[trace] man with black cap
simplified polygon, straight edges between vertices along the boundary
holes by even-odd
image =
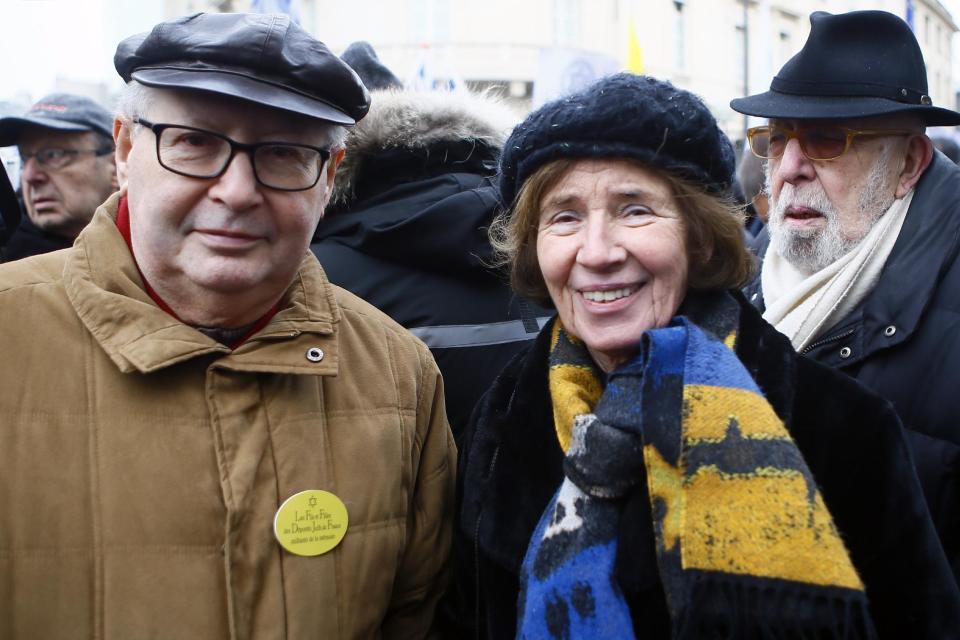
[[[27,215],[1,249],[3,260],[8,261],[69,247],[83,228],[88,224],[95,211],[118,187],[114,157],[112,130],[113,118],[109,111],[89,98],[65,93],[56,93],[43,97],[24,114],[0,119],[0,146],[18,146],[22,163],[21,190]]]
[[[761,274],[747,290],[747,295],[800,352],[847,373],[892,402],[907,429],[927,502],[955,574],[960,576],[960,395],[956,390],[960,354],[960,169],[938,151],[924,132],[926,126],[960,124],[960,113],[934,106],[927,92],[927,79],[921,51],[909,26],[896,15],[880,11],[860,11],[836,15],[818,12],[811,15],[811,31],[804,48],[777,73],[768,92],[731,101],[731,106],[741,113],[768,118],[770,124],[749,130],[752,152],[767,160],[767,187],[770,199],[768,235],[760,237]]]
[[[368,112],[368,93],[350,68],[284,15],[199,14],[167,22],[119,44],[114,64],[129,84],[114,127],[121,190],[102,205],[71,249],[0,266],[0,350],[11,364],[0,379],[0,569],[0,636],[31,638],[412,638],[426,635],[440,591],[450,542],[455,451],[443,407],[442,380],[427,348],[377,309],[329,283],[307,246],[330,195],[345,130]]]

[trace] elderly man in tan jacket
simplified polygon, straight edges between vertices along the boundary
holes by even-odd
[[[198,13],[121,42],[114,63],[129,85],[114,126],[121,190],[100,208],[73,248],[0,266],[0,350],[6,363],[0,383],[0,638],[408,638],[425,636],[440,592],[451,531],[455,453],[444,412],[441,378],[427,348],[375,308],[329,283],[307,245],[325,207],[342,150],[343,130],[364,116],[369,95],[350,68],[284,16]]]

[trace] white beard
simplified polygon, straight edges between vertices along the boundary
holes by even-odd
[[[885,184],[890,161],[889,153],[881,153],[868,175],[857,205],[857,211],[854,220],[847,229],[842,228],[838,211],[828,197],[819,181],[808,182],[798,187],[785,182],[778,197],[774,198],[771,192],[769,167],[767,172],[766,189],[771,203],[768,224],[770,239],[770,248],[804,273],[813,274],[832,263],[856,247],[873,225],[889,208],[895,199],[893,191]],[[825,228],[805,230],[788,228],[785,224],[785,212],[789,206],[800,206],[813,209],[823,214],[827,224]]]

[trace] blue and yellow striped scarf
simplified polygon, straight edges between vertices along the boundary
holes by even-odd
[[[522,568],[518,638],[634,638],[630,613],[613,575],[622,498],[645,478],[652,507],[659,569],[675,637],[697,637],[726,628],[730,637],[873,637],[863,586],[802,455],[783,424],[734,353],[739,306],[729,295],[712,297],[700,326],[681,315],[666,327],[644,333],[640,355],[611,374],[605,384],[583,345],[553,322],[549,380],[558,438],[565,452],[565,479],[533,534]]]

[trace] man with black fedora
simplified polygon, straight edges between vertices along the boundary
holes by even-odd
[[[767,118],[769,124],[748,131],[752,151],[765,160],[770,204],[768,234],[758,238],[757,250],[762,262],[759,278],[747,289],[748,298],[764,312],[764,317],[790,338],[797,351],[845,372],[892,402],[909,434],[917,471],[935,524],[956,576],[960,573],[960,395],[956,391],[960,355],[960,169],[935,149],[924,127],[960,125],[960,113],[931,104],[922,53],[909,26],[896,15],[880,11],[860,11],[843,14],[813,13],[807,44],[775,75],[768,92],[731,101],[731,106],[741,113]]]
[[[90,98],[67,93],[53,93],[42,98],[21,115],[0,118],[0,146],[18,145],[22,166],[20,185],[26,216],[0,249],[3,260],[8,261],[69,247],[83,228],[89,223],[96,209],[118,188],[112,132],[113,117],[109,111]]]
[[[283,14],[198,14],[165,22],[119,43],[114,64],[128,86],[113,125],[120,185],[70,249],[0,265],[0,349],[9,365],[0,374],[0,622],[0,638],[413,638],[426,636],[441,591],[451,532],[455,450],[444,412],[442,379],[426,346],[372,306],[330,283],[307,245],[325,209],[343,151],[344,130],[366,115],[370,96],[350,67]]]

